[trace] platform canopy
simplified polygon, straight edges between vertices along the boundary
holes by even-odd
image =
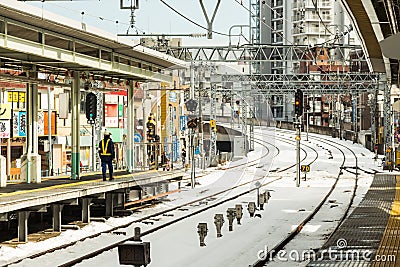
[[[0,4],[0,67],[4,69],[16,69],[23,70],[35,65],[40,72],[49,73],[56,75],[63,75],[68,71],[78,71],[88,73],[93,77],[100,78],[131,79],[137,81],[162,81],[171,82],[171,76],[162,74],[162,70],[168,68],[183,68],[186,63],[173,57],[137,44],[132,40],[125,39],[99,29],[94,28],[84,24],[14,0],[2,0]]]

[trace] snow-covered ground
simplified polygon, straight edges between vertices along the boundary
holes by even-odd
[[[16,248],[0,247],[0,265],[67,242],[80,239],[85,236],[129,222],[160,210],[164,210],[237,185],[248,182],[243,186],[228,191],[216,197],[192,205],[185,210],[172,211],[169,216],[163,216],[150,220],[153,224],[136,223],[124,230],[131,236],[135,227],[139,226],[143,231],[190,213],[223,199],[255,187],[257,179],[263,184],[273,182],[260,189],[261,193],[266,190],[271,190],[271,199],[264,209],[256,212],[262,217],[250,218],[247,209],[247,204],[252,201],[256,202],[256,191],[225,203],[200,214],[190,217],[146,236],[142,240],[151,242],[151,266],[248,266],[256,261],[260,251],[271,249],[313,210],[320,202],[331,188],[338,174],[343,157],[341,152],[328,144],[322,144],[310,135],[309,142],[301,141],[308,157],[304,162],[309,164],[316,156],[315,152],[306,146],[314,147],[319,152],[319,157],[311,166],[311,172],[307,174],[307,181],[301,181],[300,187],[296,187],[294,168],[278,172],[295,163],[295,151],[293,143],[280,139],[290,137],[294,142],[294,132],[288,134],[279,130],[256,127],[255,138],[264,140],[279,147],[279,154],[273,158],[277,151],[272,145],[267,145],[270,153],[261,159],[258,158],[266,153],[266,149],[256,142],[254,151],[249,153],[247,158],[229,164],[237,165],[247,161],[256,160],[257,164],[251,167],[243,167],[224,170],[215,168],[205,171],[204,176],[198,179],[199,185],[193,190],[189,187],[184,187],[181,192],[171,195],[160,205],[125,218],[109,218],[106,223],[93,222],[79,230],[67,230],[57,237],[40,242],[20,245]],[[303,230],[297,238],[284,249],[291,250],[306,250],[320,247],[326,237],[334,228],[349,203],[356,175],[344,171],[335,190],[321,210]],[[32,259],[26,259],[12,266],[57,266],[95,248],[127,238],[127,236],[108,234],[102,234],[98,238],[78,243],[70,247],[45,256]],[[374,155],[359,145],[325,136],[319,136],[341,144],[355,151],[358,158],[358,165],[365,170],[378,169],[378,162],[373,160]],[[89,260],[84,261],[78,266],[119,266],[117,249],[113,249]],[[239,226],[235,221],[232,232],[228,232],[227,208],[234,208],[236,204],[243,204],[243,217]],[[372,175],[360,172],[358,189],[355,205],[361,200],[372,180]],[[205,221],[208,225],[208,234],[205,240],[206,246],[200,248],[196,225]],[[213,216],[218,213],[223,214],[225,219],[222,232],[223,237],[217,239]],[[271,266],[301,266],[305,263],[289,261],[274,261]],[[356,165],[352,154],[344,149],[348,161],[345,166]],[[301,158],[305,155],[302,151]]]

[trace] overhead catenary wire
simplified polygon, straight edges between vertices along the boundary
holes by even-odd
[[[193,24],[199,27],[208,31],[208,28],[207,28],[196,22],[184,15],[173,7],[167,3],[163,0],[160,0],[160,2],[161,2],[177,14],[183,18],[187,20]],[[218,34],[224,36],[229,36],[229,34],[219,32],[212,30],[213,33]],[[237,36],[239,35],[235,35],[233,36]]]

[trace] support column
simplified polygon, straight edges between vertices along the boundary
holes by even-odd
[[[61,225],[62,213],[63,205],[61,204],[52,204],[53,220],[53,231],[57,232],[61,232]]]
[[[216,84],[215,82],[211,82],[210,89],[210,113],[209,134],[210,138],[209,151],[209,166],[217,166],[218,162],[219,161],[214,159],[216,159],[217,151],[216,138],[217,140],[217,132],[212,129],[211,126],[211,120],[214,120],[216,124],[216,120],[217,117],[216,112],[216,104],[214,100],[216,96],[215,97],[216,91]],[[211,75],[215,75],[215,71],[213,67],[212,67],[211,71]],[[215,124],[215,129],[217,129],[216,126]]]
[[[72,126],[71,132],[72,140],[71,163],[71,180],[79,180],[80,176],[80,79],[78,71],[74,71],[73,75],[72,94],[72,119],[71,128]]]
[[[52,124],[51,126],[52,120],[51,100],[51,90],[50,86],[47,87],[48,107],[48,140],[49,144],[48,159],[48,166],[49,176],[53,176],[53,153],[52,134]]]
[[[27,83],[26,104],[26,135],[27,133],[26,142],[26,153],[21,158],[22,163],[21,166],[21,179],[26,181],[28,183],[41,183],[41,157],[38,153],[38,84],[31,84]],[[36,66],[33,66],[31,70],[28,70],[28,77],[37,78]]]
[[[92,199],[90,198],[82,198],[82,222],[85,223],[90,223],[90,207]]]
[[[195,86],[194,82],[195,78],[195,67],[193,62],[191,62],[190,69],[190,84],[189,99],[194,99],[195,97]]]
[[[392,121],[391,100],[390,96],[391,92],[391,85],[389,81],[387,81],[386,84],[383,84],[384,88],[383,87],[384,93],[384,100],[383,111],[384,117],[383,115],[384,121],[384,142],[386,154],[386,160],[390,159],[391,157],[391,150],[393,149],[390,149],[392,145]]]
[[[358,143],[358,100],[358,94],[355,92],[352,93],[352,98],[353,109],[352,107],[353,113],[353,124],[354,134],[353,143]]]
[[[28,220],[30,212],[28,211],[18,211],[18,242],[27,242],[28,240]]]
[[[251,108],[250,111],[250,138],[249,147],[249,151],[254,151],[254,123],[255,117],[254,108],[256,107],[253,107],[253,111]]]
[[[113,199],[114,195],[111,193],[106,193],[105,202],[106,200],[106,216],[113,216],[113,205],[114,203],[113,204],[114,197]]]
[[[247,138],[248,137],[247,132],[247,103],[245,99],[246,99],[244,94],[242,97],[241,95],[242,101],[241,109],[241,113],[242,119],[241,117],[242,123],[241,121],[242,127],[242,135],[244,138],[244,145],[245,155],[247,156],[248,149]]]
[[[134,164],[135,160],[134,149],[134,138],[135,128],[134,121],[135,123],[134,112],[134,88],[133,81],[131,80],[129,81],[128,96],[127,121],[127,138],[126,159],[126,164],[128,172],[133,172],[135,168]]]

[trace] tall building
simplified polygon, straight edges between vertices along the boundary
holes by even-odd
[[[291,1],[277,0],[250,0],[250,20],[251,28],[250,33],[253,44],[269,44],[282,46],[289,45],[307,45],[311,47],[325,42],[334,38],[347,30],[345,24],[345,17],[339,1],[335,0],[295,0]],[[259,74],[267,74],[276,75],[296,73],[301,72],[299,64],[280,60],[270,62],[265,62],[253,64],[252,72]],[[291,97],[287,95],[268,95],[272,113],[276,120],[292,120],[293,116],[293,103]],[[284,55],[285,51],[281,47],[271,58],[280,58],[280,55]],[[346,41],[341,38],[341,42]]]

